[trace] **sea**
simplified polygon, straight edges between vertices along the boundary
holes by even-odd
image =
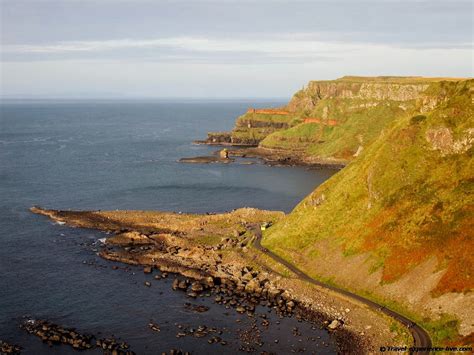
[[[284,103],[277,100],[5,100],[0,103],[0,340],[20,345],[24,354],[72,354],[78,352],[66,345],[49,346],[18,327],[26,319],[45,319],[66,327],[74,327],[80,332],[123,339],[138,354],[160,354],[176,348],[196,354],[240,354],[243,348],[242,332],[256,325],[261,332],[262,344],[253,349],[256,354],[266,351],[281,354],[296,352],[333,354],[337,352],[334,341],[327,332],[293,318],[280,319],[270,308],[258,307],[257,312],[268,314],[271,326],[262,327],[258,319],[237,314],[234,310],[213,303],[211,298],[188,299],[184,293],[171,290],[172,275],[158,282],[138,268],[102,260],[96,254],[101,238],[108,237],[99,231],[74,228],[56,224],[28,210],[33,206],[55,209],[88,210],[156,210],[200,213],[229,211],[243,206],[290,212],[302,198],[336,172],[324,169],[313,170],[297,167],[272,167],[262,164],[185,164],[177,162],[180,158],[207,155],[219,148],[192,144],[193,140],[205,138],[208,131],[223,131],[232,129],[236,118],[250,107],[277,107]],[[227,345],[209,344],[207,338],[177,337],[179,326],[197,327],[201,325],[219,328]],[[186,303],[209,306],[209,311],[197,314],[187,308]],[[161,332],[154,332],[147,327],[151,321],[160,325]],[[153,283],[151,287],[143,287],[146,279]],[[99,349],[85,352],[100,355]]]

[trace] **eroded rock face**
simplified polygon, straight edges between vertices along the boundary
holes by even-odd
[[[210,132],[209,134],[208,132],[207,142],[209,143],[216,144],[231,143],[231,135],[227,132]]]
[[[300,94],[293,97],[288,106],[289,112],[295,112],[303,110],[313,110],[320,100],[329,98],[352,99],[360,99],[376,102],[370,102],[371,106],[376,105],[378,101],[390,100],[403,102],[406,101],[419,99],[423,101],[424,106],[432,106],[438,102],[424,96],[423,94],[429,86],[429,83],[411,84],[392,82],[388,80],[384,82],[377,82],[361,79],[359,82],[345,81],[344,78],[333,81],[313,81],[308,84],[307,88],[300,92]]]
[[[426,139],[431,145],[432,149],[440,151],[442,156],[445,156],[451,154],[460,154],[465,152],[471,148],[474,143],[474,129],[470,129],[466,130],[464,135],[460,139],[456,140],[453,137],[452,131],[448,128],[444,127],[433,129],[428,129],[426,133]]]

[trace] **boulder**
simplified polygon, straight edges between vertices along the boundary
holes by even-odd
[[[239,307],[236,307],[236,311],[239,313],[241,313],[241,314],[246,312],[246,311],[245,307],[241,306],[237,306]]]
[[[260,284],[258,280],[256,279],[252,279],[246,284],[245,289],[245,291],[249,293],[255,293],[258,291],[262,292],[261,291]]]
[[[208,277],[207,278],[203,280],[203,283],[209,288],[215,287],[214,286],[214,278],[210,276]]]
[[[339,320],[336,319],[334,320],[328,325],[328,329],[331,330],[336,330],[341,324]]]
[[[199,295],[195,292],[191,291],[187,293],[187,297],[188,296],[192,298],[195,298]]]
[[[191,284],[191,290],[194,292],[202,292],[204,289],[203,285],[200,282],[196,281]]]
[[[226,149],[222,149],[219,153],[220,160],[221,159],[229,159],[229,157],[228,150]]]
[[[271,300],[273,300],[280,295],[281,291],[278,289],[271,287],[267,290],[268,296]]]
[[[290,301],[292,298],[290,294],[286,289],[281,295],[282,298],[286,301]]]
[[[186,280],[182,280],[178,282],[178,289],[186,291],[188,287],[188,282],[187,284]]]
[[[247,281],[248,281],[252,280],[254,276],[249,272],[247,273],[246,273],[242,276],[242,280]]]

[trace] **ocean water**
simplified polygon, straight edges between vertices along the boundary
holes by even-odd
[[[0,103],[0,338],[23,346],[25,354],[74,353],[68,346],[49,347],[36,338],[18,329],[23,317],[44,318],[65,326],[72,326],[83,332],[121,337],[139,354],[159,354],[172,348],[179,348],[196,353],[238,353],[241,344],[237,338],[238,331],[250,325],[252,321],[206,299],[192,300],[196,304],[206,304],[211,307],[208,312],[197,314],[185,309],[183,304],[190,301],[185,295],[171,290],[171,279],[152,282],[152,288],[143,287],[143,282],[153,276],[144,275],[139,268],[112,270],[113,264],[97,257],[94,252],[98,239],[105,236],[100,232],[60,226],[28,211],[32,205],[58,209],[150,209],[191,212],[221,212],[244,206],[289,211],[307,194],[332,175],[335,171],[284,167],[270,167],[259,164],[198,165],[177,163],[178,158],[211,154],[215,147],[193,145],[192,140],[206,137],[206,132],[232,129],[235,118],[251,106],[278,106],[280,102],[210,101],[10,101]],[[325,331],[315,330],[293,319],[285,319],[262,333],[264,344],[257,353],[264,350],[285,353],[304,347],[323,353],[335,353],[335,345]],[[205,339],[176,338],[177,324],[216,326],[224,330],[222,337],[230,343],[226,346],[209,345]],[[154,333],[147,326],[150,319],[161,325],[162,332]],[[291,329],[296,326],[300,329],[302,341],[291,335]],[[314,336],[321,337],[315,342],[306,339]],[[274,322],[276,315],[268,313]]]

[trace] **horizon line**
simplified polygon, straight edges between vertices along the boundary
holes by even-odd
[[[194,100],[198,101],[205,100],[273,100],[289,100],[289,97],[262,97],[258,96],[250,97],[245,96],[227,97],[215,97],[211,96],[207,97],[178,96],[162,97],[156,97],[142,96],[132,97],[110,96],[87,97],[75,96],[68,97],[60,96],[57,97],[53,96],[12,96],[10,97],[0,96],[0,101],[17,101],[22,100],[26,101],[41,100],[55,100],[59,101],[74,100],[113,100]]]

